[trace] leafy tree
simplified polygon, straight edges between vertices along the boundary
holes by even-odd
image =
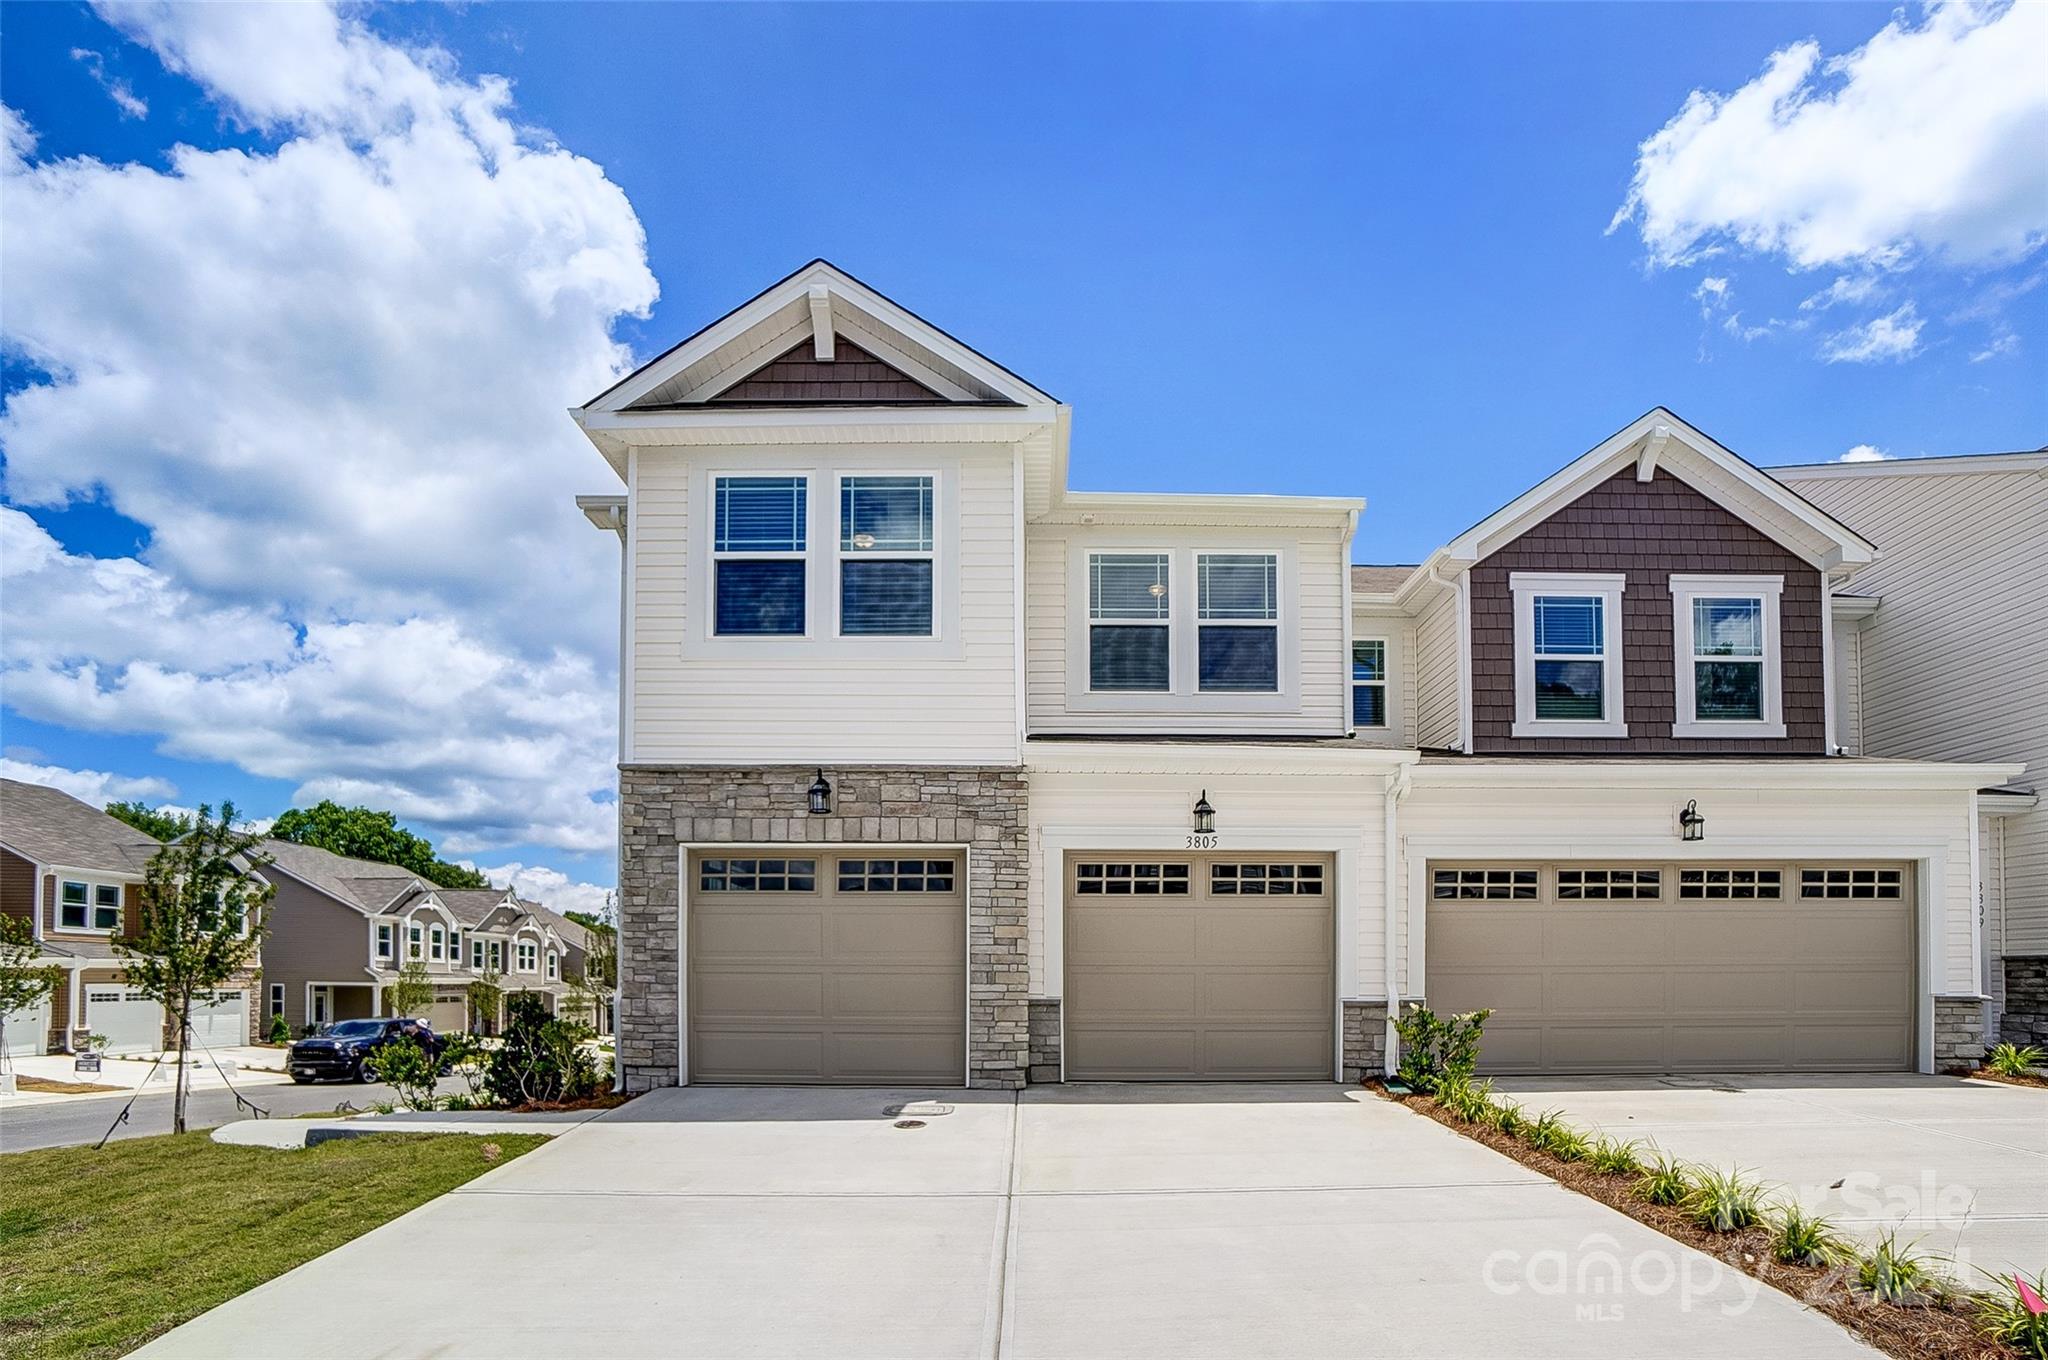
[[[431,842],[399,826],[393,813],[363,807],[343,807],[326,799],[308,809],[291,808],[277,818],[270,833],[275,838],[325,849],[334,854],[395,865],[408,870],[442,887],[454,889],[479,889],[491,886],[479,872],[435,858]]]
[[[504,993],[502,986],[502,973],[487,970],[468,984],[466,990],[472,1029],[482,1033],[489,1033],[495,1030]]]
[[[414,958],[404,964],[394,982],[385,990],[391,1015],[423,1018],[434,999],[435,986],[423,961]]]
[[[106,804],[105,813],[156,839],[167,842],[179,839],[192,830],[193,821],[190,815],[165,808],[152,809],[137,801],[117,801]]]
[[[608,918],[612,908],[610,904],[614,895],[607,893],[607,906],[605,915],[577,910],[569,910],[562,913],[565,918],[578,923],[591,930],[609,933],[615,929]]]
[[[508,1000],[508,1022],[503,1041],[492,1055],[485,1079],[486,1090],[500,1103],[513,1106],[571,1101],[597,1094],[598,1078],[595,1064],[580,1044],[586,1032],[581,1026],[549,1016],[539,993],[517,992]]]
[[[34,938],[31,922],[25,918],[0,916],[0,1056],[7,1052],[4,1027],[7,1013],[32,1007],[54,990],[63,976],[56,965],[40,965],[35,962],[41,951]]]
[[[136,934],[116,938],[112,945],[122,961],[127,986],[158,1001],[174,1018],[178,1039],[173,1132],[186,1131],[186,1062],[191,1010],[197,995],[220,987],[257,957],[274,889],[254,875],[270,860],[260,853],[261,838],[235,829],[236,809],[224,802],[218,819],[202,804],[185,839],[163,847],[150,858],[141,890]]]
[[[594,1027],[602,1029],[600,1021],[615,994],[617,977],[617,934],[608,917],[614,909],[612,895],[607,895],[606,916],[596,916],[589,913],[564,913],[586,927],[588,938],[580,971],[570,974],[568,981],[579,1008],[589,1016]]]
[[[365,1064],[379,1080],[393,1087],[406,1107],[416,1111],[433,1110],[437,1104],[436,1091],[441,1065],[414,1039],[405,1037],[384,1045],[369,1056]]]

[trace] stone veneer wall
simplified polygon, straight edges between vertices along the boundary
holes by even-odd
[[[2005,987],[2005,1006],[2001,1019],[2001,1039],[2019,1045],[2048,1045],[2048,956],[2008,957],[2003,960]]]
[[[1938,1071],[1956,1067],[1976,1067],[1985,1055],[1984,1002],[1974,999],[1956,999],[1937,997],[1934,1003],[1934,1067]]]
[[[1061,1082],[1062,1043],[1061,1018],[1061,1000],[1057,998],[1034,998],[1029,1001],[1029,1061],[1028,1080],[1034,1084]]]
[[[678,1083],[678,865],[682,844],[966,844],[969,848],[969,1066],[972,1086],[1011,1089],[1024,1085],[1029,1064],[1025,780],[1020,768],[832,769],[825,772],[834,787],[833,812],[814,816],[805,812],[813,768],[621,768],[620,971],[622,994],[616,1050],[626,1089],[636,1092]]]
[[[1386,1007],[1382,1003],[1347,1002],[1343,1003],[1343,1078],[1346,1083],[1356,1084],[1384,1075]]]

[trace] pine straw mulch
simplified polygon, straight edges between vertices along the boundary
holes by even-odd
[[[127,1091],[129,1087],[88,1082],[79,1082],[24,1075],[17,1075],[17,1090],[24,1092],[63,1094],[88,1094]]]
[[[2007,1075],[1996,1072],[1987,1067],[1981,1067],[1976,1069],[1967,1070],[1957,1074],[1965,1077],[2011,1085],[2036,1088],[2048,1088],[2048,1078],[2030,1072],[2018,1075]]]
[[[601,1095],[565,1102],[531,1102],[505,1108],[502,1113],[534,1113],[613,1109],[632,1100],[636,1093],[607,1092]]]
[[[1376,1086],[1378,1093],[1622,1213],[1674,1239],[1743,1272],[1837,1322],[1867,1344],[1900,1360],[2010,1360],[2021,1353],[1978,1332],[1966,1302],[1956,1299],[1915,1307],[1879,1303],[1853,1290],[1854,1266],[1827,1268],[1786,1264],[1772,1256],[1770,1230],[1760,1227],[1732,1232],[1715,1232],[1699,1226],[1677,1208],[1647,1204],[1632,1193],[1633,1175],[1601,1173],[1579,1163],[1565,1162],[1486,1125],[1462,1123],[1427,1096],[1399,1096]]]

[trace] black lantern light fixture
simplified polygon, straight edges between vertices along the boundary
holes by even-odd
[[[831,811],[832,786],[825,778],[820,767],[813,782],[808,788],[808,809],[811,814],[825,814]]]
[[[1212,834],[1215,830],[1215,810],[1206,797],[1206,790],[1203,790],[1193,808],[1193,831],[1198,834]]]
[[[1678,818],[1683,841],[1694,842],[1703,840],[1705,819],[1698,811],[1696,800],[1689,800],[1680,813]]]

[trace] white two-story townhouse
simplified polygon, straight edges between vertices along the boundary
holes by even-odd
[[[1659,407],[1520,495],[1418,565],[1352,568],[1365,502],[1348,498],[1101,494],[1068,489],[1068,407],[827,262],[808,265],[571,412],[625,487],[578,503],[622,544],[620,1065],[629,1089],[692,1081],[967,1084],[1099,1079],[1360,1079],[1392,1061],[1391,1006],[1492,1007],[1486,1063],[1503,1071],[1927,1070],[1972,1058],[1983,1043],[1973,793],[2020,768],[1837,755],[1830,601],[1879,551],[1855,532]]]

